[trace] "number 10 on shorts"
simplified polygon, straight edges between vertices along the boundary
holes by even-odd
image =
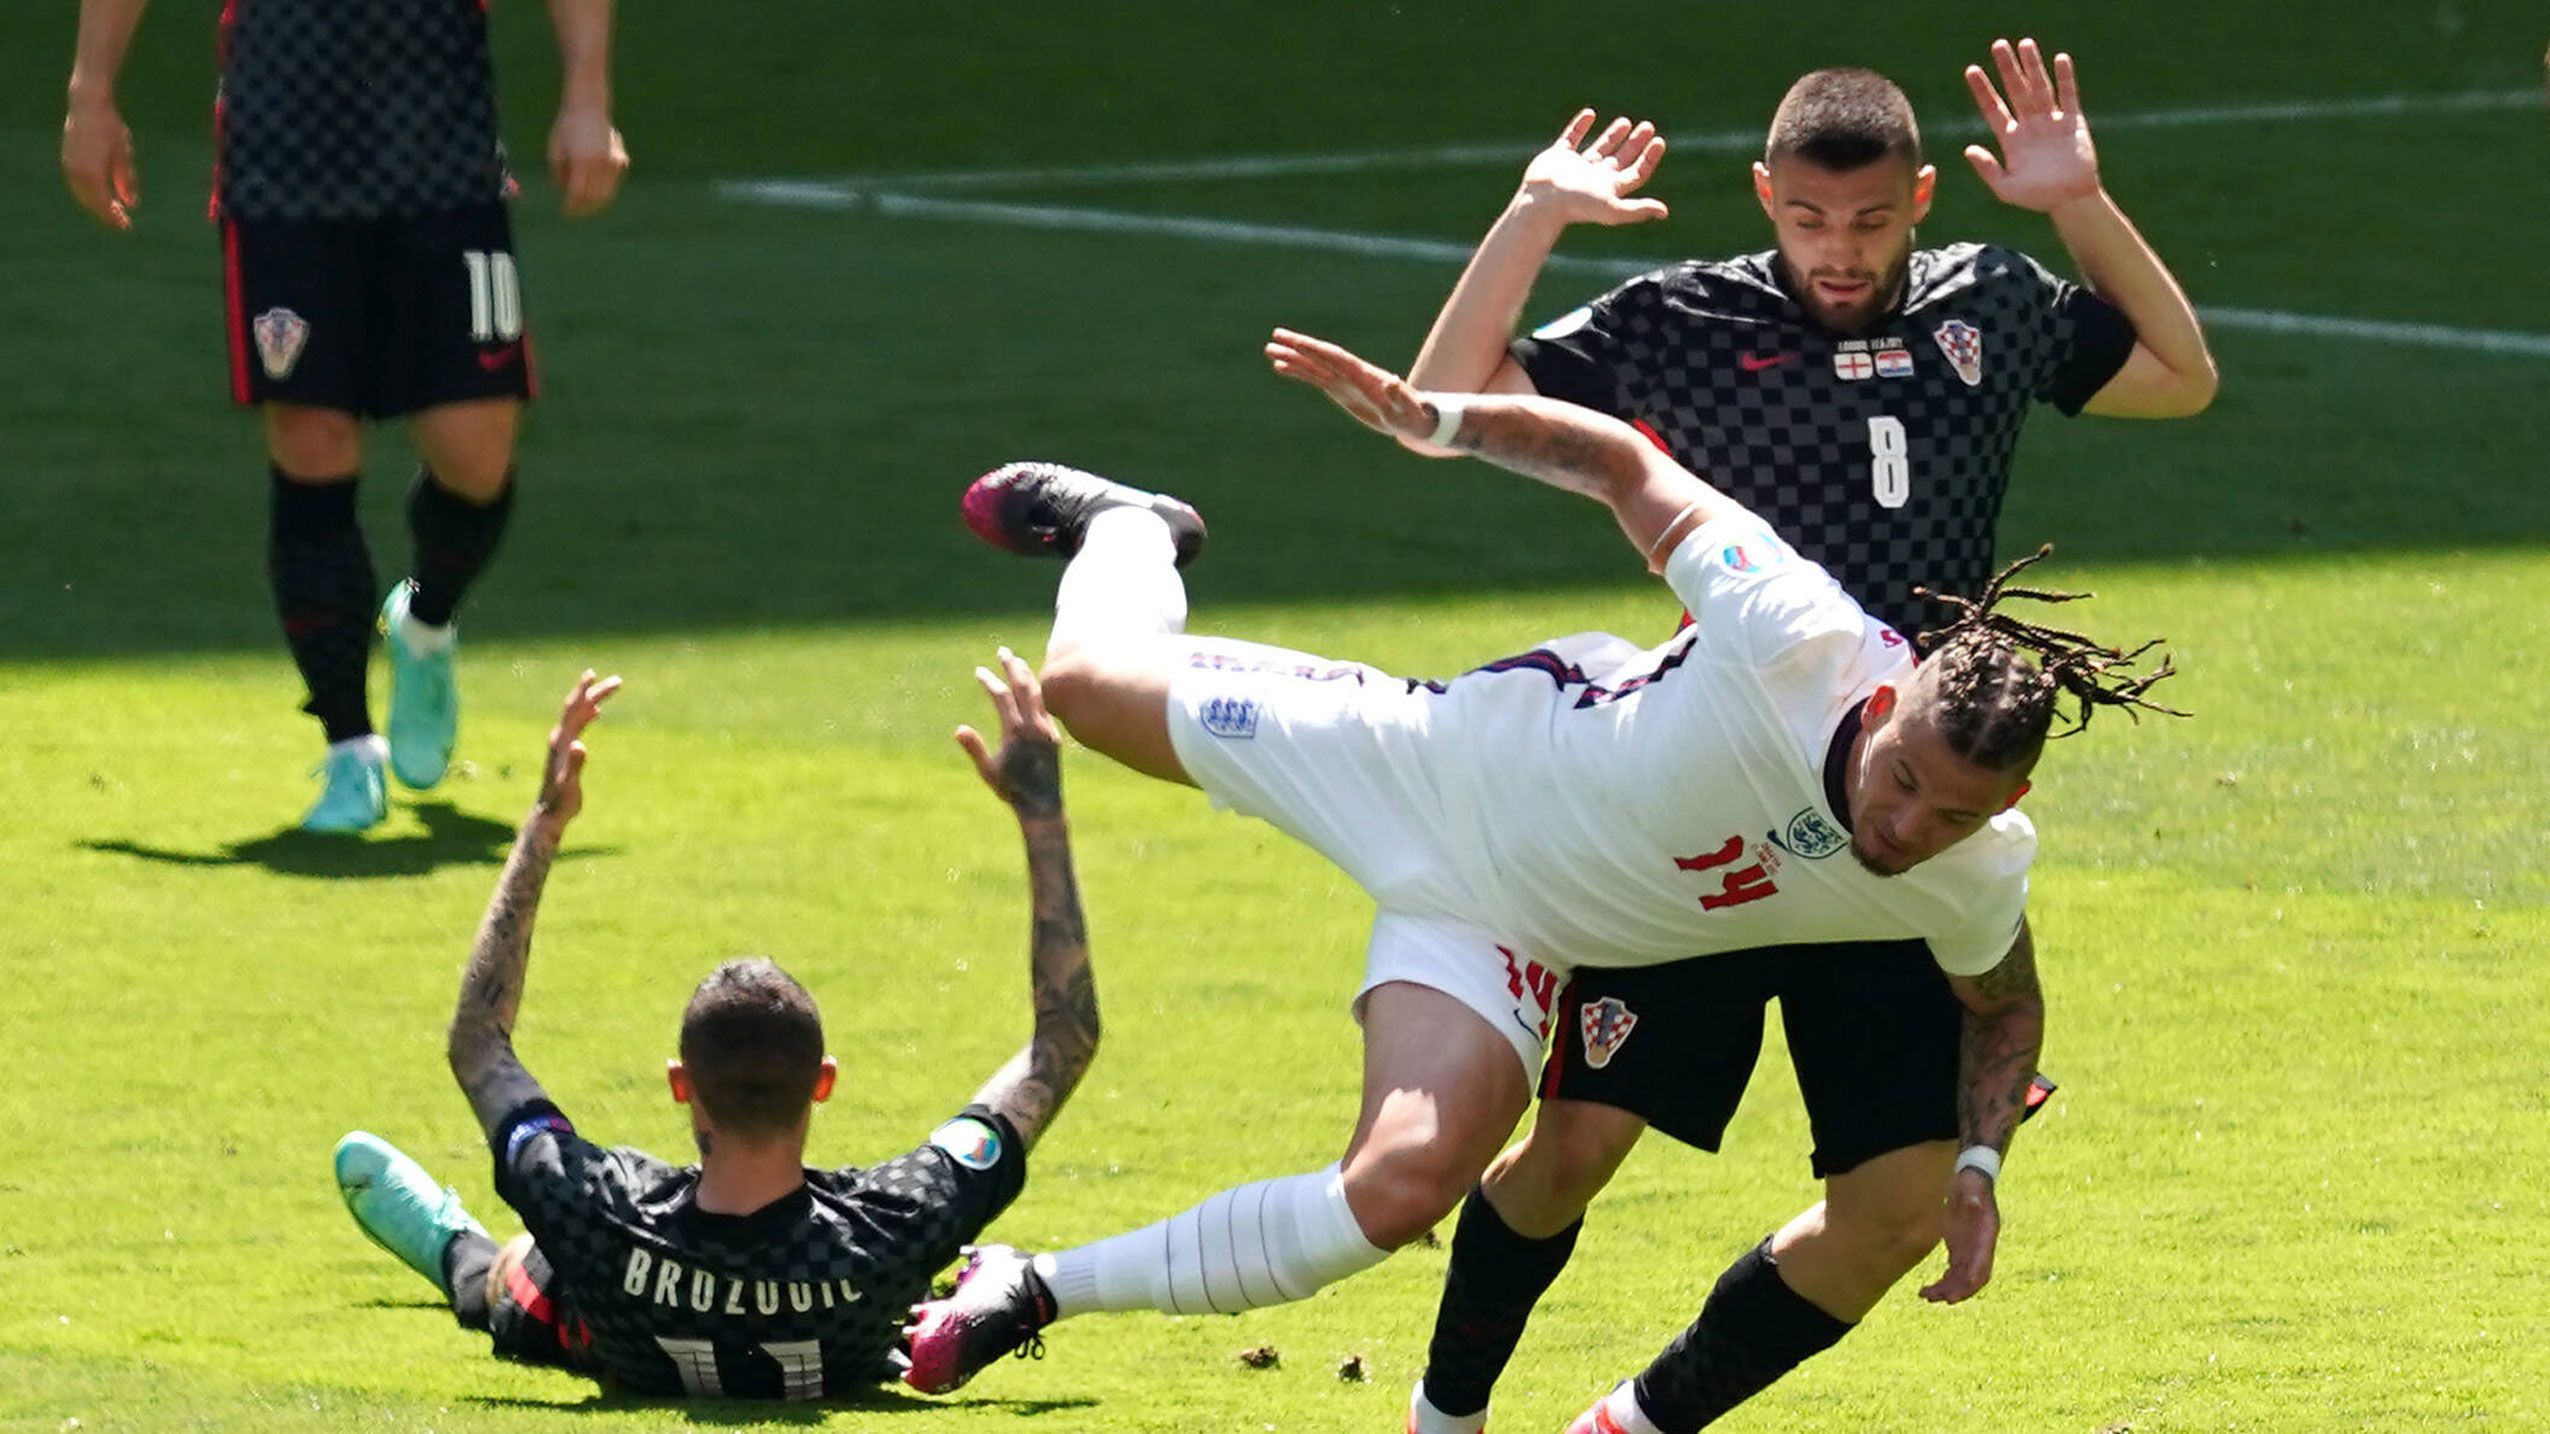
[[[461,253],[469,281],[472,337],[478,343],[509,342],[520,337],[522,330],[521,301],[516,263],[510,252],[469,250]]]
[[[1868,421],[1869,439],[1872,461],[1872,493],[1878,504],[1889,509],[1901,508],[1909,500],[1910,482],[1906,430],[1901,420],[1891,416],[1873,416]]]

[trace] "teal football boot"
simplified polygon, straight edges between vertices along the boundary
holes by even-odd
[[[379,622],[391,661],[392,683],[387,731],[390,768],[404,786],[419,791],[434,788],[447,773],[455,743],[459,708],[455,671],[456,631],[446,627],[424,651],[410,646],[406,631],[412,584],[402,581],[393,588],[383,606]]]
[[[331,746],[317,772],[323,783],[322,793],[302,819],[301,830],[326,833],[359,833],[384,821],[387,812],[384,745],[375,737]]]
[[[346,1135],[334,1149],[334,1169],[341,1194],[350,1212],[368,1237],[435,1284],[448,1299],[451,1293],[444,1271],[444,1256],[454,1238],[466,1232],[488,1239],[486,1230],[464,1210],[457,1193],[437,1185],[419,1164],[376,1135],[359,1130]]]

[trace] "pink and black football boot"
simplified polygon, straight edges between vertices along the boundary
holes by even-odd
[[[1067,560],[1078,552],[1089,521],[1097,513],[1115,507],[1142,507],[1159,515],[1171,529],[1178,567],[1184,568],[1200,551],[1207,535],[1205,523],[1194,508],[1178,499],[1141,490],[1059,464],[1029,461],[1007,464],[976,479],[963,494],[962,513],[967,527],[986,543],[1020,555],[1052,554]]]
[[[975,1246],[951,1296],[915,1306],[907,1334],[909,1363],[902,1376],[908,1386],[929,1394],[952,1392],[1005,1354],[1042,1358],[1043,1344],[1039,1331],[1056,1317],[1053,1299],[1024,1253],[1006,1245]]]

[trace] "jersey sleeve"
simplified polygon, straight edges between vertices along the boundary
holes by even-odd
[[[867,1170],[868,1183],[899,1195],[907,1226],[896,1233],[901,1255],[927,1269],[942,1267],[1010,1205],[1023,1187],[1026,1173],[1026,1149],[1009,1120],[978,1104],[942,1123],[920,1147]]]
[[[2017,937],[2024,917],[2028,888],[2028,870],[2037,844],[2032,823],[2021,813],[2007,811],[1995,817],[1989,829],[1968,840],[1988,844],[1975,855],[1979,889],[1973,901],[1964,905],[1955,920],[1925,937],[1937,966],[1951,976],[1974,977],[1994,969],[2006,956]]]
[[[1662,308],[1662,271],[1638,277],[1514,340],[1508,350],[1539,393],[1618,417],[1630,417],[1629,387],[1641,365],[1632,339],[1643,329],[1651,329]]]
[[[534,1237],[550,1243],[557,1226],[604,1197],[611,1154],[579,1136],[566,1116],[554,1104],[542,1099],[520,1107],[496,1126],[490,1136],[497,1192],[521,1217]]]
[[[2045,330],[2044,363],[2034,385],[2034,396],[2073,417],[2123,368],[2139,339],[2131,322],[2113,305],[2088,288],[2060,278],[2032,259],[2013,253],[2012,273],[2030,290],[2029,303]]]
[[[1765,668],[1794,650],[1839,636],[1856,650],[1870,624],[1866,614],[1819,565],[1803,557],[1749,513],[1717,517],[1686,535],[1667,562],[1664,576],[1700,631],[1698,642],[1721,659]]]

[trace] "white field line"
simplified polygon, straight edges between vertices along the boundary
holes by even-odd
[[[884,186],[906,191],[919,190],[1111,185],[1267,178],[1486,165],[1521,165],[1546,139],[1519,140],[1312,154],[1248,155],[1083,166],[999,168],[842,177],[829,181],[862,189]],[[2306,100],[2270,101],[2098,114],[2092,122],[2095,132],[2488,112],[2540,105],[2541,91],[2528,88]],[[1745,153],[1759,149],[1764,133],[1758,127],[1669,134],[1671,148],[1700,153]],[[1980,120],[1964,118],[1932,129],[1934,137],[1963,141],[1984,136]]]
[[[722,181],[715,187],[722,197],[746,203],[1036,230],[1167,237],[1214,244],[1272,248],[1459,265],[1470,257],[1472,245],[1436,240],[1183,216],[910,195],[861,189],[832,181]],[[2550,334],[2469,328],[2229,307],[2205,307],[2200,315],[2213,328],[2550,359]],[[1599,259],[1553,255],[1546,270],[1616,280],[1661,266],[1666,260]]]

